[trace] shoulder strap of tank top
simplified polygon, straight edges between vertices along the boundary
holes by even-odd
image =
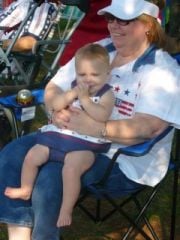
[[[110,89],[112,88],[109,84],[105,84],[96,94],[95,97],[98,97],[96,96],[100,97],[106,92]]]

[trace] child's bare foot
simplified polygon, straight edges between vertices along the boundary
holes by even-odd
[[[57,227],[62,227],[71,225],[72,221],[72,212],[69,212],[65,210],[61,209],[60,211],[60,215],[59,215],[57,223]]]
[[[29,199],[31,195],[30,191],[22,188],[18,188],[6,187],[6,188],[4,192],[5,196],[6,196],[10,198],[15,199],[19,198],[20,199],[27,200]]]

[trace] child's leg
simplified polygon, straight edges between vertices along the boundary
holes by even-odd
[[[72,221],[72,214],[73,208],[78,198],[80,191],[81,184],[80,183],[80,179],[83,173],[89,169],[92,165],[94,161],[95,158],[93,153],[89,151],[75,151],[67,154],[64,161],[63,174],[63,199],[60,211],[60,214],[57,222],[57,226],[60,227],[70,225]]]
[[[21,187],[19,188],[6,187],[4,194],[9,197],[14,199],[19,198],[26,200],[28,200],[30,198],[35,180],[38,172],[38,168],[48,160],[49,154],[49,148],[45,146],[37,144],[30,149],[25,157],[25,159],[22,167],[21,180]]]

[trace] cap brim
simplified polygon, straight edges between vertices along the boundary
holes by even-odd
[[[121,11],[119,10],[121,9],[114,9],[113,7],[109,6],[110,7],[106,7],[102,9],[97,12],[98,15],[103,15],[107,13],[109,13],[116,17],[121,19],[124,20],[131,20],[136,18],[142,14],[141,12],[131,13],[127,13],[127,12],[125,13]]]
[[[151,16],[155,18],[158,18],[159,13],[159,9],[156,5],[146,1],[142,1],[136,8],[134,7],[125,7],[120,5],[120,4],[116,6],[117,5],[111,5],[99,10],[97,13],[99,15],[104,15],[105,13],[109,13],[113,15],[118,18],[125,20],[129,20],[134,19],[138,17],[143,14],[146,14]]]

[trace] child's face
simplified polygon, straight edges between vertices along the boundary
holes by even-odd
[[[109,79],[109,69],[107,69],[106,65],[101,62],[98,60],[94,60],[82,59],[84,60],[79,60],[77,64],[76,65],[76,71],[77,83],[80,82],[82,82],[88,85],[89,89],[89,93],[92,94],[96,93],[97,91],[101,89],[101,88]]]

